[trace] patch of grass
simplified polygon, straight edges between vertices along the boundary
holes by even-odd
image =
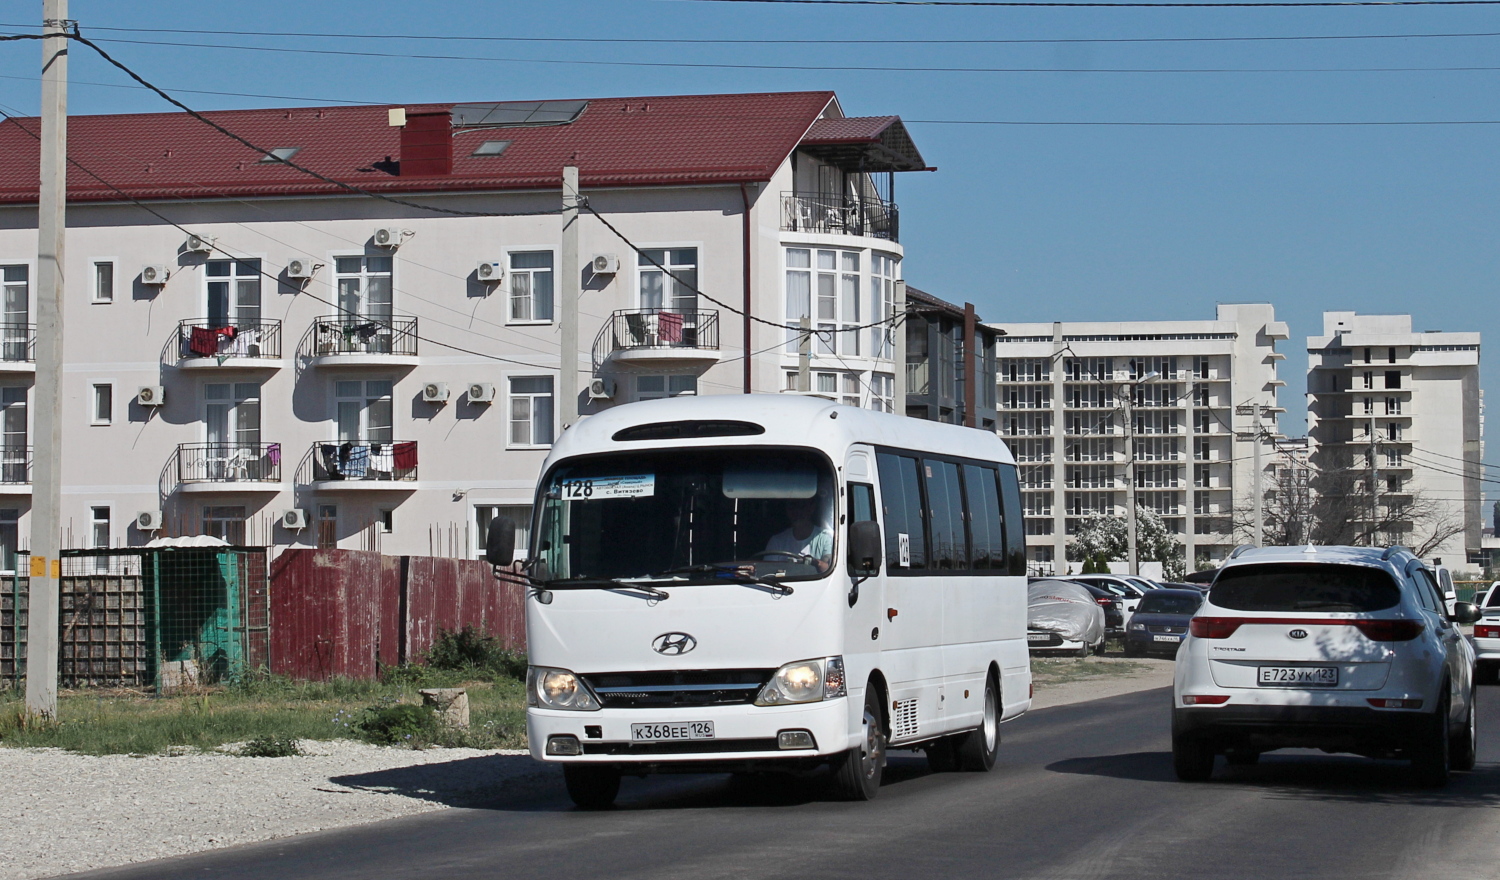
[[[163,698],[136,691],[66,691],[60,694],[58,720],[44,724],[27,722],[19,692],[0,693],[0,746],[59,748],[86,754],[162,754],[212,750],[226,744],[262,740],[369,740],[371,735],[360,725],[371,706],[421,703],[417,688],[438,685],[428,683],[351,681],[298,682],[261,674],[197,693]],[[408,741],[417,746],[441,745],[480,748],[526,748],[524,683],[505,677],[489,681],[454,674],[452,685],[466,687],[469,697],[472,728],[464,732],[440,728],[426,736]]]
[[[1130,660],[1092,656],[1085,659],[1069,658],[1031,657],[1032,681],[1038,689],[1083,680],[1129,676],[1151,670],[1151,665]]]
[[[256,738],[244,744],[236,753],[241,757],[269,757],[273,758],[299,756],[304,754],[295,738],[276,736]]]

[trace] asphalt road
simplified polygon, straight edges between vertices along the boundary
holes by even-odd
[[[1490,810],[1500,806],[1500,687],[1481,689],[1480,766],[1439,791],[1416,788],[1402,764],[1298,751],[1267,754],[1258,767],[1230,769],[1220,761],[1213,782],[1184,785],[1172,776],[1169,748],[1169,690],[1162,689],[1039,711],[1004,726],[1001,763],[989,774],[931,774],[920,753],[894,752],[879,799],[863,804],[824,801],[817,785],[767,786],[717,776],[626,779],[616,811],[590,814],[573,810],[558,778],[480,808],[460,809],[82,875],[91,878],[264,878],[268,880],[403,878],[624,878],[702,880],[709,878],[1179,878],[1490,878],[1500,876],[1500,831]],[[400,785],[399,770],[363,782]]]

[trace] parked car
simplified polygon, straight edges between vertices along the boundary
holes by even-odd
[[[1189,621],[1203,603],[1205,595],[1198,589],[1156,589],[1142,599],[1126,629],[1124,651],[1127,656],[1141,656],[1151,653],[1166,653],[1173,656],[1188,632]]]
[[[1070,581],[1058,579],[1035,579],[1028,583],[1028,649],[1034,653],[1068,652],[1084,658],[1091,652],[1103,654],[1106,640],[1106,612],[1093,588]]]
[[[1263,752],[1292,747],[1410,760],[1419,779],[1427,785],[1445,785],[1451,769],[1469,770],[1475,763],[1474,649],[1454,624],[1479,621],[1481,612],[1470,603],[1458,603],[1453,616],[1447,613],[1430,569],[1404,548],[1308,547],[1243,548],[1229,557],[1190,626],[1176,659],[1172,727],[1174,768],[1180,780],[1207,780],[1220,753],[1232,764],[1253,764]]]
[[[1500,684],[1500,581],[1496,581],[1476,595],[1475,602],[1483,616],[1474,626],[1472,643],[1476,654],[1476,677],[1479,683],[1489,685]]]
[[[1134,579],[1124,576],[1108,574],[1070,575],[1068,579],[1107,591],[1120,599],[1121,627],[1128,625],[1130,617],[1134,612],[1140,600],[1151,590],[1136,583]]]
[[[1210,583],[1176,582],[1165,582],[1161,585],[1163,589],[1186,589],[1195,590],[1202,594],[1207,592],[1210,586]]]
[[[1439,588],[1439,593],[1444,599],[1447,611],[1450,616],[1454,613],[1457,600],[1456,587],[1451,573],[1445,566],[1436,565],[1431,568]]]

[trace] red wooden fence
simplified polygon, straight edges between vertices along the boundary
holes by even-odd
[[[284,551],[272,565],[270,592],[271,671],[301,679],[325,679],[337,676],[365,679],[376,677],[380,666],[420,660],[441,630],[459,630],[466,626],[499,638],[509,648],[525,650],[524,589],[519,583],[497,581],[484,561],[428,557],[393,557],[367,551],[295,548]]]

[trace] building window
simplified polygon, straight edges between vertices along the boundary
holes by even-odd
[[[1208,465],[1194,465],[1194,487],[1207,488],[1211,487],[1210,469]]]
[[[337,533],[338,509],[336,505],[328,504],[319,504],[317,510],[317,529],[316,536],[318,549],[332,549],[337,547]]]
[[[393,442],[393,383],[388,380],[337,381],[335,385],[337,440],[341,443],[370,444],[388,444]],[[258,410],[256,430],[258,436]]]
[[[94,506],[90,508],[91,512],[90,547],[97,549],[109,549],[111,540],[110,519],[111,509],[107,506]]]
[[[827,372],[821,372],[814,374],[815,390],[821,395],[825,395],[833,398],[837,394],[839,374]]]
[[[1193,371],[1195,378],[1206,380],[1210,378],[1210,361],[1208,357],[1202,356],[1195,356],[1193,363]]]
[[[244,546],[246,538],[246,508],[242,506],[204,506],[203,512],[202,534],[218,538],[233,546]]]
[[[697,391],[697,377],[692,375],[649,375],[636,377],[637,400],[659,399],[684,395],[695,395]]]
[[[872,252],[870,276],[870,321],[888,321],[893,317],[895,309],[895,288],[899,260],[888,254]],[[880,324],[870,328],[871,340],[871,356],[890,360],[894,354],[894,331],[889,324]]]
[[[1373,389],[1373,372],[1369,371],[1364,371],[1362,375],[1363,385],[1362,387],[1367,390]]]
[[[1202,461],[1208,461],[1211,457],[1211,441],[1207,439],[1202,438],[1194,440],[1194,454],[1195,460]]]
[[[509,380],[511,409],[510,414],[510,446],[549,446],[553,440],[553,378],[549,376],[537,377],[513,377]]]
[[[663,309],[685,314],[697,312],[697,291],[698,253],[696,248],[643,250],[638,256],[640,307],[644,309]],[[670,277],[665,270],[670,270]]]
[[[1399,415],[1401,412],[1401,402],[1400,398],[1388,397],[1385,400],[1385,414],[1390,415]]]
[[[114,263],[110,261],[96,261],[94,265],[94,285],[93,302],[103,304],[112,303],[114,299]]]
[[[1401,374],[1399,370],[1397,371],[1385,371],[1385,389],[1401,389]]]
[[[27,388],[16,386],[0,388],[0,483],[17,484],[30,483],[30,451],[28,445]]]
[[[7,361],[26,361],[31,359],[30,345],[31,335],[29,304],[29,271],[27,266],[5,266],[0,274],[3,280],[3,312],[0,316],[0,354]]]
[[[871,388],[870,409],[880,412],[894,413],[894,375],[876,372],[870,375]]]
[[[1401,493],[1404,481],[1399,477],[1388,477],[1386,480],[1386,487],[1388,492],[1395,493]],[[1,515],[5,511],[0,511]],[[0,523],[4,523],[1,519]]]
[[[1387,352],[1387,362],[1392,364],[1397,363],[1397,349],[1394,347],[1388,347]]]
[[[11,574],[16,573],[16,557],[19,550],[19,510],[11,508],[0,509],[0,573]]]
[[[258,382],[243,383],[212,383],[204,386],[205,408],[205,440],[211,445],[210,456],[243,459],[245,454],[233,455],[242,449],[258,458],[260,441],[260,399],[261,387]]]
[[[389,324],[393,315],[393,258],[389,256],[370,256],[335,257],[335,276],[338,299],[339,317],[346,320],[366,319]]]
[[[858,408],[862,405],[862,386],[860,373],[844,373],[841,380],[842,389],[840,399],[841,404]]]
[[[1363,359],[1365,363],[1372,363],[1372,348],[1366,346],[1363,350]]]
[[[91,423],[95,425],[108,425],[112,423],[112,384],[106,383],[94,383],[92,387],[92,398]]]
[[[1364,414],[1369,415],[1374,413],[1374,407],[1373,398],[1366,397],[1362,399],[1363,410]]]
[[[377,522],[379,532],[383,534],[389,534],[393,533],[394,527],[394,510],[390,508],[377,509]]]
[[[1404,456],[1402,450],[1396,449],[1383,449],[1385,460],[1385,467],[1398,468],[1403,467],[1403,462]]]
[[[816,334],[813,340],[814,352],[821,354],[860,355],[858,331],[850,329],[860,323],[860,253],[827,249],[788,248],[786,256],[786,316],[788,325],[796,325],[805,317],[809,319]],[[797,351],[799,332],[788,329],[789,352]]]
[[[238,328],[255,327],[261,323],[261,260],[210,260],[205,265],[207,281],[207,306],[208,322],[211,327],[233,326]]]
[[[496,517],[508,517],[514,525],[515,532],[514,553],[514,560],[524,560],[528,557],[532,512],[530,505],[477,505],[474,509],[475,536],[476,540],[473,549],[476,557],[482,558],[485,552],[490,524]]]
[[[549,251],[517,252],[509,254],[510,286],[510,321],[518,323],[544,323],[553,320],[553,253]]]
[[[1398,423],[1392,423],[1387,424],[1387,439],[1394,442],[1400,442],[1402,435],[1402,426]]]

